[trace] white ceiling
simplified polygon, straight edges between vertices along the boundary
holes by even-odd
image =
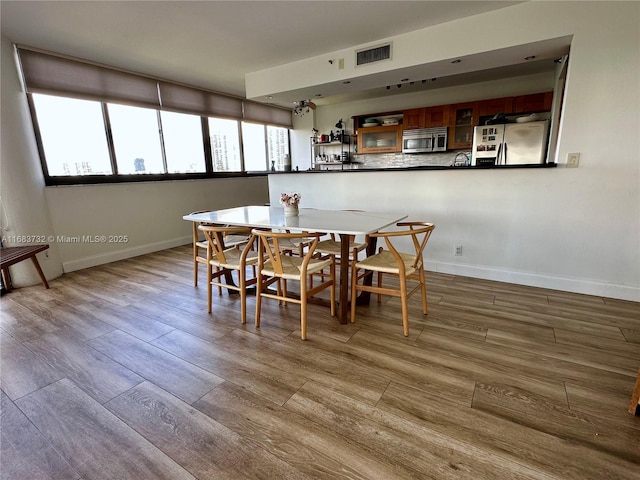
[[[245,74],[366,43],[520,3],[516,1],[156,1],[13,1],[1,0],[0,7],[2,34],[13,42],[61,53],[133,71],[235,95],[245,97]],[[336,91],[331,94],[342,101],[367,95],[364,91]],[[291,98],[302,99],[295,96],[305,92],[291,92]],[[381,78],[376,83],[383,84],[388,80]]]

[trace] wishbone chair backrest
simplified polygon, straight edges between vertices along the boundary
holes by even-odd
[[[284,273],[284,264],[291,262],[291,257],[285,254],[279,245],[281,241],[289,241],[299,239],[313,239],[304,255],[301,267],[301,271],[306,271],[307,266],[312,257],[318,242],[320,234],[316,233],[302,232],[295,232],[297,233],[254,229],[251,233],[259,239],[259,254],[262,260],[265,255],[270,261],[274,272],[280,275]]]
[[[392,242],[392,238],[407,236],[411,237],[415,252],[414,260],[412,266],[414,268],[421,267],[423,262],[422,255],[425,247],[435,227],[434,223],[411,221],[413,222],[399,222],[395,225],[399,227],[406,227],[405,229],[385,232],[377,232],[369,235],[372,237],[384,238],[387,246],[396,259],[398,260],[399,264],[403,263],[401,259],[400,254]]]

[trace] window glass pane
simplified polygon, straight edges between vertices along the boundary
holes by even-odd
[[[242,122],[243,142],[243,149],[246,171],[264,171],[270,168],[267,164],[265,141],[265,127],[261,124]],[[273,167],[276,168],[276,163]]]
[[[238,122],[235,120],[230,120],[214,118],[209,118],[209,128],[213,166],[213,171],[218,172],[242,171],[240,152],[240,146],[238,128]]]
[[[201,120],[199,116],[163,111],[161,111],[161,119],[168,173],[182,173],[205,172],[205,163],[202,134]]]
[[[113,174],[110,160],[103,119],[101,104],[97,102],[45,95],[33,94],[32,98],[34,103],[48,170],[50,176],[101,175]]]
[[[119,174],[150,174],[165,173],[161,148],[157,115],[157,110],[122,105],[108,104],[109,116],[118,170]]]
[[[275,161],[276,169],[279,171],[285,171],[285,155],[289,155],[289,146],[288,129],[280,127],[267,126],[267,148],[269,164]],[[290,167],[291,165],[290,161],[286,164]]]

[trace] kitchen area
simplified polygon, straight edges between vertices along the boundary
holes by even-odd
[[[530,167],[555,166],[554,161],[548,160],[550,129],[558,125],[551,125],[554,95],[552,91],[452,104],[415,108],[399,111],[375,112],[352,116],[349,122],[340,121],[327,134],[313,131],[310,139],[311,171],[335,171],[373,169],[475,167],[525,166]]]

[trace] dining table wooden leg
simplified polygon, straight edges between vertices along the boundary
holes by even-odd
[[[349,277],[348,273],[349,269],[349,248],[351,241],[352,235],[346,234],[340,234],[341,246],[339,280],[339,302],[336,314],[341,324],[348,324],[349,299]]]
[[[377,237],[369,237],[366,249],[366,253],[367,257],[374,255],[376,253],[377,241]],[[371,293],[366,291],[362,291],[356,300],[356,305],[367,305],[370,303],[370,299]],[[363,284],[368,286],[372,285],[373,274],[372,270],[365,275],[363,280]]]

